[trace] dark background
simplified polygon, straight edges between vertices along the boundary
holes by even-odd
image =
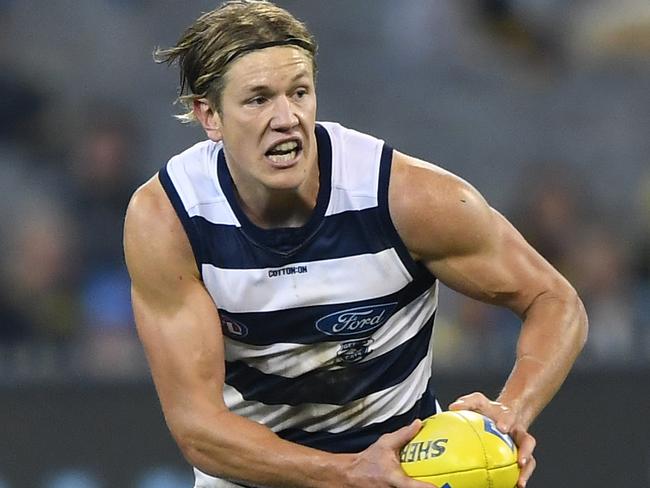
[[[3,440],[0,444],[0,465],[9,481],[15,481],[17,486],[38,486],[43,473],[68,465],[90,467],[106,482],[106,486],[136,487],[137,475],[156,465],[168,464],[188,473],[192,470],[186,465],[167,430],[152,386],[148,382],[120,385],[102,384],[34,385],[17,388],[0,388],[0,415],[3,425]],[[533,426],[532,431],[539,443],[536,453],[538,467],[529,487],[576,487],[647,486],[650,452],[650,426],[648,422],[650,395],[648,391],[649,373],[639,371],[634,373],[582,373],[572,375],[555,399]],[[438,381],[441,403],[445,406],[459,395],[477,389],[496,395],[503,379],[497,376],[444,375]]]
[[[530,242],[576,286],[590,315],[590,338],[569,380],[532,429],[539,441],[539,469],[530,486],[587,487],[650,486],[650,11],[648,0],[334,0],[320,1],[278,0],[312,28],[319,41],[318,72],[319,120],[332,120],[382,138],[398,150],[435,163],[472,182],[495,208],[507,216]],[[155,46],[169,47],[198,15],[220,3],[212,0],[0,0],[0,339],[0,488],[188,488],[193,480],[165,428],[134,327],[121,243],[124,212],[131,193],[174,155],[205,136],[195,127],[182,127],[176,119],[177,71],[151,61]],[[458,394],[481,389],[494,397],[510,369],[519,326],[512,314],[467,299],[443,288],[436,323],[435,373],[445,405]]]

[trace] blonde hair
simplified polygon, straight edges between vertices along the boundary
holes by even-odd
[[[193,110],[193,101],[206,97],[211,104],[220,114],[221,104],[221,97],[225,84],[225,78],[230,62],[240,56],[253,50],[279,45],[292,45],[303,49],[311,59],[315,74],[316,70],[315,58],[317,46],[314,38],[305,25],[287,11],[266,0],[231,0],[214,10],[200,16],[183,34],[174,47],[166,49],[157,49],[153,55],[157,63],[178,64],[180,69],[180,87],[177,101],[184,105],[187,112],[176,117],[185,123],[195,121]]]

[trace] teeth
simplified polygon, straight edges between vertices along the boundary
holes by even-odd
[[[295,158],[297,152],[294,150],[290,152],[285,154],[279,155],[269,155],[268,157],[274,162],[278,163],[282,163],[290,161]]]
[[[295,150],[298,146],[298,143],[295,141],[290,141],[283,143],[276,146],[271,150],[273,151],[291,151]]]

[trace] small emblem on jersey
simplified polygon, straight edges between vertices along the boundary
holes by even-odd
[[[268,277],[271,278],[282,276],[298,274],[303,274],[308,272],[307,266],[303,265],[296,266],[288,266],[283,268],[277,269],[273,269],[268,271]]]
[[[374,341],[374,339],[369,338],[360,340],[343,342],[340,347],[337,353],[337,362],[350,364],[358,362],[365,358],[371,351],[370,346]]]
[[[234,320],[222,313],[220,313],[220,318],[222,326],[223,333],[227,336],[235,339],[244,337],[248,335],[248,328],[244,325]]]
[[[386,322],[390,316],[397,302],[382,304],[354,308],[336,312],[320,318],[315,324],[317,329],[328,335],[353,335],[370,332],[378,328]]]
[[[514,452],[514,443],[512,439],[507,435],[503,433],[499,430],[491,419],[484,417],[484,429],[485,431],[494,435],[498,437],[506,443],[510,449]]]

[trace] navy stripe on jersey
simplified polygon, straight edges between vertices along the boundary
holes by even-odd
[[[407,248],[398,233],[392,221],[389,210],[389,183],[394,149],[385,144],[383,148],[380,163],[380,167],[378,193],[378,202],[379,208],[383,209],[382,216],[383,229],[392,240],[395,249],[403,263],[412,274],[430,274],[427,268],[420,262],[415,262],[412,258]]]
[[[171,179],[165,166],[158,173],[159,180],[179,218],[184,229],[187,234],[197,265],[199,273],[201,274],[203,258],[205,254],[202,249],[200,236],[201,232],[195,225],[195,219],[189,217],[188,213]]]
[[[247,400],[253,400],[269,405],[299,405],[305,403],[323,403],[335,405],[342,405],[398,384],[410,375],[428,353],[434,317],[432,316],[415,336],[389,352],[370,360],[336,369],[322,368],[302,375],[296,378],[288,378],[278,375],[266,374],[239,361],[226,363],[226,383],[235,388]]]
[[[336,304],[296,308],[276,311],[247,313],[232,313],[226,310],[219,309],[224,318],[244,327],[247,333],[243,337],[229,330],[222,321],[223,333],[230,338],[239,342],[251,345],[262,346],[270,345],[280,342],[300,344],[309,344],[324,341],[324,335],[315,326],[316,322],[321,318],[344,308],[369,307],[395,303],[394,307],[388,311],[391,315],[397,312],[427,291],[433,286],[435,280],[430,274],[426,274],[420,279],[416,279],[398,292],[384,296],[367,300],[343,304]],[[326,340],[351,340],[367,334],[367,331],[363,331],[358,335],[329,335]]]
[[[393,246],[381,228],[381,211],[376,207],[355,211],[348,211],[326,217],[317,232],[318,239],[308,243],[304,243],[300,249],[291,253],[281,254],[264,247],[250,247],[249,240],[241,229],[234,226],[212,223],[202,217],[195,216],[191,219],[201,236],[214,236],[204,242],[205,251],[199,258],[202,263],[209,264],[222,269],[245,269],[278,268],[294,263],[298,259],[302,262],[318,260],[333,259],[361,254],[380,252]],[[340,235],[345,235],[346,239],[340,239]]]
[[[393,417],[383,422],[374,423],[358,429],[352,429],[339,433],[331,433],[326,431],[312,432],[299,429],[287,429],[277,432],[281,438],[310,447],[330,452],[337,453],[345,452],[349,453],[362,451],[376,441],[381,435],[392,432],[410,423],[417,418],[423,419],[435,414],[437,410],[435,394],[432,389],[430,380],[425,392],[412,408],[403,414]]]

